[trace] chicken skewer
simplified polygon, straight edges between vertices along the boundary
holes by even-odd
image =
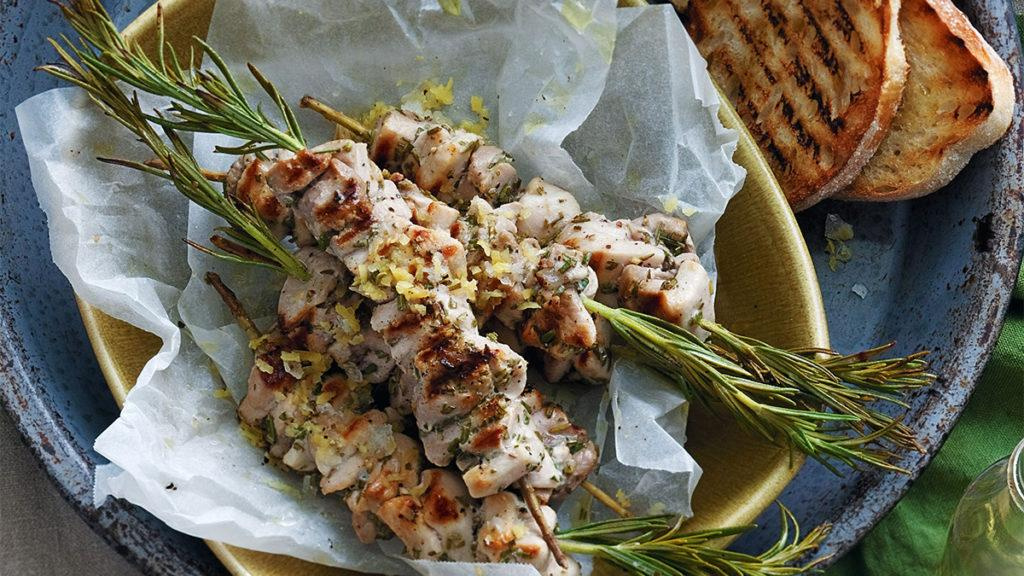
[[[607,347],[611,329],[584,308],[583,299],[595,297],[598,287],[593,274],[583,276],[575,267],[591,265],[604,294],[618,290],[620,302],[601,300],[651,314],[686,327],[697,316],[714,319],[709,277],[694,254],[685,221],[656,213],[634,221],[611,221],[592,213],[583,215],[572,193],[536,178],[521,192],[511,188],[495,196],[493,182],[506,186],[519,183],[510,156],[498,148],[482,146],[476,136],[405,111],[393,110],[381,117],[373,131],[308,95],[301,103],[369,140],[371,158],[381,164],[413,175],[415,181],[440,190],[462,190],[457,198],[444,194],[437,196],[467,208],[469,219],[477,225],[462,224],[463,231],[452,231],[466,244],[470,260],[479,260],[474,278],[483,288],[476,302],[477,313],[498,310],[501,322],[516,329],[525,344],[545,351],[545,376],[553,382],[562,379],[571,367],[588,380],[600,381],[608,378]],[[524,293],[533,298],[534,272],[542,287],[534,301],[539,309],[525,314]],[[538,259],[528,260],[546,247],[559,266],[543,270]],[[500,162],[476,161],[483,154]],[[665,248],[664,242],[673,242],[674,252]],[[494,273],[509,267],[511,274]],[[483,186],[469,186],[464,183],[488,183]],[[438,173],[448,180],[438,184]]]
[[[474,548],[473,526],[476,506],[459,478],[444,469],[420,470],[420,448],[414,440],[397,432],[384,411],[366,409],[365,400],[346,398],[340,402],[337,396],[321,403],[322,396],[338,393],[357,395],[341,377],[325,375],[313,391],[301,380],[295,380],[293,368],[285,365],[289,356],[303,353],[280,350],[283,343],[274,335],[262,335],[238,301],[216,274],[208,273],[206,280],[215,288],[249,338],[257,344],[255,364],[250,374],[249,392],[239,407],[239,417],[249,427],[259,428],[269,446],[268,453],[299,473],[321,472],[321,491],[325,494],[341,492],[353,513],[353,525],[359,538],[366,543],[393,533],[404,542],[407,552],[414,558],[460,561],[489,558],[489,548],[518,545],[532,554],[504,555],[504,560],[523,558],[532,562],[546,574],[576,574],[579,568],[562,554],[550,530],[542,528],[554,516],[551,510],[535,501],[527,507],[536,512],[534,530],[549,548],[545,550],[529,547],[530,539],[520,536],[512,541],[478,543]],[[321,302],[323,286],[316,286],[317,267],[311,266],[313,278],[301,292],[311,307]],[[282,299],[294,307],[295,286],[282,289]],[[316,413],[303,414],[303,408],[312,401],[318,404]],[[519,481],[527,499],[535,498],[532,488]],[[498,501],[518,501],[513,495],[498,496]],[[561,570],[549,565],[551,557]],[[485,508],[498,505],[484,501]],[[307,438],[315,442],[307,447]]]

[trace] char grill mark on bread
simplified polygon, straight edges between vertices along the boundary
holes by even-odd
[[[897,22],[899,0],[842,0],[823,2],[677,0],[685,25],[709,64],[709,72],[735,107],[766,156],[794,209],[803,209],[847,186],[873,154],[897,111],[907,69]]]
[[[853,200],[885,201],[915,198],[932,192],[949,183],[975,152],[989,146],[1005,133],[1012,118],[1014,103],[1013,79],[1006,64],[950,0],[903,0],[900,23],[910,69],[902,105],[890,132],[872,159],[850,187],[836,196]]]

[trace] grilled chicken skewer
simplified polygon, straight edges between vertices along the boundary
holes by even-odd
[[[485,318],[493,312],[508,327],[517,328],[523,344],[544,350],[546,378],[560,381],[571,368],[588,381],[608,379],[607,345],[611,334],[608,324],[585,310],[582,298],[596,297],[606,303],[648,313],[705,336],[693,321],[714,318],[710,279],[697,257],[684,220],[656,213],[633,221],[611,221],[595,213],[583,214],[572,194],[538,178],[520,190],[510,154],[492,146],[484,146],[478,136],[402,110],[392,110],[380,118],[373,130],[367,130],[349,117],[308,96],[302,102],[362,137],[368,137],[371,158],[381,165],[404,173],[428,190],[437,191],[437,198],[466,212],[468,221],[451,230],[466,246],[472,276],[480,288],[474,309]],[[549,248],[542,254],[558,267],[540,267],[538,246]],[[600,296],[593,275],[582,276],[578,264],[589,265],[600,284]]]
[[[364,383],[354,383],[315,361],[325,357],[305,350],[292,351],[285,348],[290,344],[279,322],[273,333],[262,336],[233,294],[215,274],[207,274],[207,281],[216,289],[256,347],[256,362],[250,374],[249,391],[237,410],[242,422],[258,432],[268,446],[268,454],[296,472],[321,474],[320,490],[325,494],[341,493],[352,511],[354,527],[359,538],[366,543],[395,534],[412,558],[456,561],[525,562],[533,564],[544,574],[577,574],[578,566],[548,544],[545,530],[531,517],[525,519],[518,498],[508,492],[488,497],[483,504],[488,513],[505,519],[500,525],[492,521],[478,539],[474,535],[477,505],[458,476],[444,469],[431,468],[420,472],[422,456],[419,443],[398,431],[398,421],[386,410],[369,409],[369,394]],[[285,285],[281,300],[293,308],[319,309],[323,304],[324,283],[316,277],[324,274],[307,255],[302,259],[314,274],[303,286]],[[535,509],[553,524],[554,511],[539,504]],[[500,529],[514,524],[511,540]],[[298,299],[304,299],[305,307],[298,306]],[[307,313],[307,326],[314,316]]]

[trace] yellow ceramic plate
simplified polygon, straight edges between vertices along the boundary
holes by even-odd
[[[778,185],[734,111],[725,105],[720,114],[724,124],[742,132],[735,160],[749,171],[744,188],[731,202],[717,229],[717,250],[719,273],[716,314],[730,329],[782,346],[823,347],[828,345],[826,322],[818,284],[802,235]],[[694,406],[690,416],[688,449],[705,470],[695,495],[693,528],[747,524],[769,506],[795,474],[804,460],[742,432],[732,422],[718,420]],[[84,303],[80,303],[84,323],[114,398],[120,405],[147,360],[160,348],[157,338],[109,317]],[[212,550],[235,576],[338,575],[346,572],[310,564],[287,557],[248,551],[210,541]],[[216,0],[163,0],[168,41],[185,50],[192,35],[205,36]],[[123,34],[147,47],[155,44],[155,9],[149,9],[126,29]]]

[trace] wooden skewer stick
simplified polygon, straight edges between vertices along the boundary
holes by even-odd
[[[548,526],[541,510],[541,505],[532,485],[528,484],[525,478],[518,479],[517,485],[532,516],[539,528],[542,536],[552,553],[559,566],[567,569],[569,566],[569,560],[559,545],[557,540],[552,531],[550,526]]]
[[[213,272],[207,272],[204,277],[205,282],[212,286],[218,293],[236,321],[246,334],[250,340],[257,340],[262,336],[261,332],[249,316],[244,307],[232,290],[225,285],[218,274]]]
[[[331,107],[319,100],[311,96],[307,95],[300,100],[300,107],[310,109],[319,114],[328,120],[343,127],[354,134],[357,138],[365,142],[369,142],[372,137],[372,130],[368,128],[355,119]]]
[[[627,518],[633,515],[624,507],[603,490],[592,483],[588,481],[583,481],[580,486],[593,496],[600,502],[620,516],[620,517]]]
[[[224,182],[228,173],[224,172],[211,171],[202,168],[201,172],[204,178],[211,181],[220,182]],[[168,168],[164,162],[158,158],[154,158],[143,162],[144,165],[160,170],[168,170]]]

